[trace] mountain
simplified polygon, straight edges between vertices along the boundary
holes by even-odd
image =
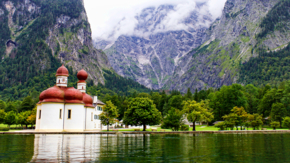
[[[175,70],[174,75],[171,80],[166,83],[166,88],[186,91],[186,88],[199,89],[199,90],[205,87],[213,87],[218,88],[224,85],[229,85],[233,83],[252,84],[246,80],[241,80],[240,76],[243,72],[240,71],[243,66],[247,64],[249,60],[260,55],[260,51],[258,49],[262,48],[263,49],[276,50],[288,44],[290,40],[285,37],[278,31],[269,33],[262,39],[258,36],[265,30],[262,25],[263,22],[281,1],[277,0],[256,0],[252,1],[244,0],[228,0],[225,5],[221,18],[215,21],[206,32],[207,34],[205,41],[201,46],[192,50],[189,54],[189,58],[180,59],[185,62]],[[248,68],[252,67],[248,64]]]
[[[126,79],[122,79],[112,71],[107,57],[103,51],[95,49],[92,42],[90,25],[87,18],[86,12],[84,8],[83,0],[0,0],[0,21],[1,19],[0,29],[0,96],[6,100],[10,98],[17,99],[41,92],[44,89],[54,84],[54,74],[57,68],[63,64],[68,67],[71,74],[75,75],[75,73],[83,68],[88,72],[90,80],[90,86],[101,84],[111,83],[114,85],[111,81],[107,82],[105,77],[117,79],[115,81],[125,81],[135,86],[131,87],[138,89],[143,87],[139,84],[134,83]],[[75,76],[71,76],[69,81],[76,82]],[[111,86],[105,87],[112,90]],[[107,72],[103,72],[106,68]]]
[[[137,33],[132,36],[120,35],[115,41],[97,40],[95,42],[95,47],[104,50],[113,68],[119,75],[131,78],[150,88],[159,89],[163,87],[166,82],[171,79],[176,68],[180,64],[179,59],[184,57],[191,50],[201,45],[206,36],[206,32],[207,26],[213,22],[212,17],[208,12],[204,13],[203,11],[204,3],[199,3],[195,6],[195,10],[188,15],[190,15],[183,20],[179,20],[183,26],[187,26],[188,30],[176,29],[169,30],[164,32],[164,21],[168,21],[168,15],[172,13],[175,9],[175,6],[169,5],[162,5],[158,7],[152,7],[146,8],[139,14],[135,16],[137,23],[134,33]],[[168,27],[170,29],[176,27]]]
[[[150,32],[154,27],[158,27],[158,23],[162,21],[162,14],[166,14],[175,7],[165,5],[161,7],[144,9],[142,13],[136,17],[140,20],[136,29],[140,28],[148,33],[145,29],[149,30],[148,37],[141,37],[137,35],[131,36],[122,35],[115,42],[97,41],[96,47],[104,49],[112,66],[120,75],[129,77],[148,87],[173,90],[179,90],[185,93],[188,87],[193,91],[211,87],[218,88],[224,85],[229,85],[234,83],[262,85],[269,84],[275,85],[280,82],[290,78],[288,74],[290,70],[288,62],[290,53],[288,45],[290,41],[289,33],[289,27],[290,14],[289,10],[290,4],[290,0],[227,0],[221,16],[215,20],[210,20],[211,16],[209,13],[199,12],[198,8],[204,6],[200,3],[190,17],[184,21],[190,25],[203,24],[189,29],[193,30],[171,30],[167,32]],[[210,22],[209,26],[205,25]],[[149,19],[146,15],[150,15]]]

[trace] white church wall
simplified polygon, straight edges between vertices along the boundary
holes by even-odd
[[[65,116],[64,131],[84,131],[85,124],[84,123],[85,113],[84,104],[65,104]],[[68,115],[70,109],[71,111],[71,116],[69,119]]]
[[[38,130],[40,127],[40,119],[38,118],[39,116],[39,110],[41,110],[41,104],[37,104],[37,110],[36,117],[36,121],[35,125],[36,123],[36,128],[34,129]]]
[[[38,125],[37,130],[40,131],[62,131],[63,129],[63,113],[64,105],[61,103],[44,103],[39,107],[38,108],[37,113]],[[61,111],[61,119],[60,116],[60,109]],[[41,115],[39,115],[40,113],[40,109],[41,111]]]
[[[99,115],[102,113],[98,112],[97,112],[95,108],[87,108],[86,119],[86,130],[100,130],[101,128],[101,121],[99,119]],[[98,117],[98,119],[94,119],[96,118],[95,115]]]

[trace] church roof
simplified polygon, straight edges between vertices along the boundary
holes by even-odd
[[[103,105],[105,105],[105,103],[104,103],[98,99],[96,104]]]
[[[69,76],[69,72],[67,68],[63,65],[57,69],[56,76]]]

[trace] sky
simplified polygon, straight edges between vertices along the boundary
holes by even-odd
[[[157,7],[166,4],[175,6],[173,11],[167,14],[167,16],[161,23],[163,27],[153,31],[154,32],[165,32],[171,30],[180,30],[188,28],[188,25],[185,25],[181,22],[190,15],[192,11],[196,10],[196,3],[202,2],[206,3],[203,8],[198,12],[205,14],[210,13],[212,19],[215,19],[221,16],[224,5],[227,0],[102,0],[104,1],[96,0],[84,0],[86,10],[91,27],[93,36],[94,39],[98,39],[112,41],[116,40],[120,35],[137,35],[142,37],[146,35],[143,31],[136,31],[135,29],[138,22],[135,17],[140,14],[143,9],[150,7]],[[207,23],[206,26],[210,26]]]

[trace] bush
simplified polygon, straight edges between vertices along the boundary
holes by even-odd
[[[183,131],[189,131],[189,126],[187,125],[181,125],[180,130]]]
[[[218,130],[225,130],[226,128],[226,124],[223,122],[219,122],[213,126],[215,126],[216,127],[220,129]]]
[[[282,125],[283,123],[283,127],[290,129],[290,117],[285,117],[283,120]]]
[[[0,128],[0,131],[9,131],[9,128]]]
[[[280,125],[280,122],[273,121],[273,122],[270,123],[270,124],[274,131],[275,129],[276,131],[276,127],[277,129]]]

